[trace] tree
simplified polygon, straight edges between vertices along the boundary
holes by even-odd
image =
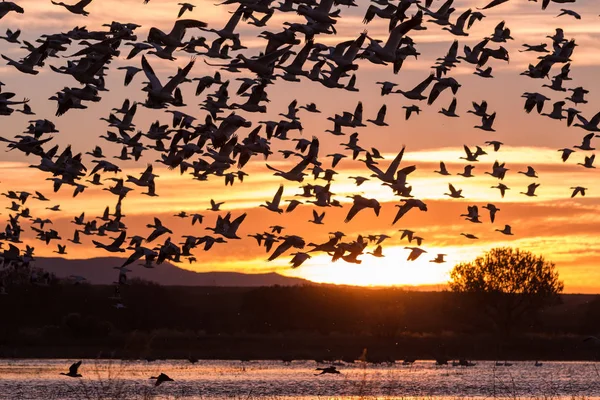
[[[563,291],[564,285],[559,279],[555,264],[546,260],[541,256],[537,256],[527,251],[506,247],[493,249],[472,261],[456,265],[450,273],[451,280],[450,287],[454,292],[465,294],[470,300],[471,305],[483,312],[490,320],[495,328],[508,335],[527,317],[534,317],[536,313],[545,307],[560,301],[559,294]],[[529,322],[534,318],[528,318]]]

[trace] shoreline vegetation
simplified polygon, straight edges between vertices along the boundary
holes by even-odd
[[[510,332],[498,329],[498,321],[479,317],[471,304],[478,301],[466,295],[448,292],[419,292],[393,288],[328,287],[310,286],[244,288],[240,287],[184,287],[162,286],[133,279],[115,300],[114,286],[56,283],[45,286],[12,287],[10,295],[0,297],[0,312],[4,318],[0,330],[0,358],[101,358],[153,360],[168,359],[280,360],[355,361],[367,349],[367,361],[377,363],[407,360],[521,360],[592,361],[600,359],[600,346],[594,341],[583,340],[600,332],[600,295],[560,295],[560,302],[514,323]]]
[[[26,335],[20,340],[0,347],[0,359],[101,359],[158,361],[163,360],[236,360],[242,362],[266,360],[278,360],[285,362],[312,360],[324,364],[337,362],[354,363],[359,361],[362,349],[368,349],[367,363],[379,364],[392,363],[400,364],[407,359],[436,361],[429,350],[436,347],[435,342],[443,342],[448,353],[457,355],[446,358],[449,365],[460,360],[493,361],[505,360],[516,361],[599,361],[598,353],[583,343],[585,336],[569,335],[556,335],[550,336],[526,335],[515,338],[501,349],[495,337],[482,335],[461,337],[427,335],[403,335],[391,340],[383,340],[379,338],[358,336],[311,336],[289,337],[285,335],[204,335],[191,332],[161,330],[127,335],[116,335],[109,340],[95,341],[82,341],[76,344],[36,342],[34,336]],[[152,341],[152,349],[141,349],[137,346],[129,346],[133,340]]]

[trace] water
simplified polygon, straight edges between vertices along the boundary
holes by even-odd
[[[84,376],[79,379],[58,375],[66,371],[73,360],[0,360],[0,399],[70,399],[254,399],[258,398],[291,399],[406,398],[410,397],[439,399],[472,398],[534,398],[571,399],[575,398],[600,399],[600,365],[588,362],[546,362],[540,367],[534,367],[532,362],[516,362],[511,367],[496,367],[492,361],[479,362],[473,367],[436,367],[432,361],[418,361],[413,366],[344,364],[338,367],[340,375],[313,376],[317,365],[314,361],[295,361],[290,364],[274,361],[241,362],[237,361],[201,361],[193,365],[186,361],[136,361],[84,360],[79,372]],[[149,377],[164,372],[175,380],[155,388]]]

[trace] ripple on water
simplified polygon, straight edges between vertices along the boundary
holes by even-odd
[[[347,364],[339,367],[341,375],[314,376],[317,365],[314,361],[295,361],[289,364],[275,361],[257,361],[246,363],[235,361],[201,361],[193,365],[186,361],[158,361],[150,363],[143,361],[84,360],[80,372],[85,377],[76,379],[61,376],[59,372],[66,372],[72,360],[1,360],[0,365],[0,399],[120,399],[246,399],[259,398],[292,399],[334,398],[343,399],[372,397],[381,398],[434,398],[438,399],[473,398],[503,398],[572,399],[577,398],[600,399],[600,370],[595,363],[575,362],[545,362],[542,367],[534,367],[532,362],[516,362],[510,367],[495,367],[494,362],[480,362],[473,368],[435,367],[432,361],[419,361],[412,366]],[[155,388],[149,377],[164,372],[176,381]]]

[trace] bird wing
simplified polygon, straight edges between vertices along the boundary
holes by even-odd
[[[398,211],[392,223],[392,226],[409,211],[412,207],[411,203],[406,202],[401,206],[400,206]],[[412,233],[408,235],[410,240],[412,237]],[[405,231],[402,236],[402,237],[406,236],[404,235]]]
[[[589,120],[590,125],[597,126],[600,122],[600,112],[596,114],[595,114],[590,121]]]
[[[121,246],[124,242],[126,238],[126,231],[122,231],[120,235],[115,239],[111,245],[111,247],[121,247]]]
[[[432,74],[430,74],[427,78],[420,83],[411,90],[412,92],[416,92],[420,93],[424,91],[434,79],[434,75]]]
[[[377,118],[375,118],[379,121],[384,121],[386,114],[387,108],[385,104],[380,108],[380,109],[377,115]]]
[[[177,73],[161,90],[168,92],[166,93],[171,93],[185,78],[188,74],[192,68],[195,62],[195,59],[192,59],[183,69],[179,69]]]
[[[422,24],[423,14],[420,10],[417,14],[407,21],[404,22],[394,28],[390,33],[388,40],[385,45],[384,48],[389,51],[394,52],[398,49],[402,37],[412,29]]]
[[[162,89],[162,85],[156,75],[152,68],[148,62],[144,55],[143,57],[142,55],[142,68],[146,76],[149,80],[153,90],[158,90]]]
[[[281,185],[280,186],[275,195],[273,199],[272,204],[276,205],[278,206],[281,200],[282,195],[284,187],[285,186]]]
[[[403,156],[405,150],[405,146],[403,146],[401,150],[389,166],[385,174],[388,176],[394,176],[398,168]]]
[[[89,5],[92,1],[93,0],[82,0],[75,4],[75,7],[78,7],[82,9]]]
[[[291,243],[287,240],[285,240],[278,246],[268,259],[268,261],[270,261],[274,260],[291,248]]]
[[[79,361],[77,362],[72,364],[69,369],[69,374],[76,375],[78,371],[78,368],[81,366],[82,362],[83,361]]]

